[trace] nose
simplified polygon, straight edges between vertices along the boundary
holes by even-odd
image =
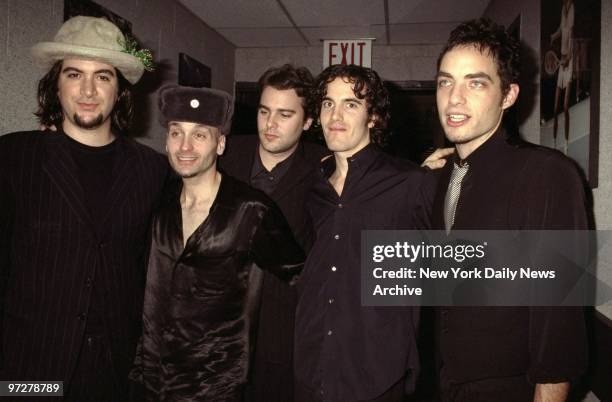
[[[343,119],[343,115],[342,108],[338,105],[333,105],[331,111],[331,115],[332,121],[342,121]]]
[[[184,135],[181,140],[180,147],[181,151],[188,151],[192,149],[193,147],[191,136],[187,135]]]
[[[81,92],[84,96],[89,97],[93,97],[96,93],[96,88],[95,84],[94,77],[85,77],[81,82]]]
[[[450,91],[449,101],[451,105],[459,105],[464,103],[465,101],[464,90],[462,86],[460,85],[453,85]]]
[[[267,116],[266,126],[268,129],[273,128],[277,126],[277,122],[276,115],[273,113],[269,113],[268,118]]]

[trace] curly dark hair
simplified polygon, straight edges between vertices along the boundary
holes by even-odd
[[[498,74],[501,80],[501,88],[504,96],[508,93],[511,84],[519,82],[520,72],[520,43],[506,31],[504,27],[495,23],[491,20],[487,18],[481,18],[462,23],[452,31],[448,40],[438,59],[437,66],[439,71],[442,58],[448,52],[458,47],[473,46],[483,54],[488,53],[495,61],[497,65]]]
[[[383,147],[386,144],[388,135],[386,129],[390,116],[390,100],[388,92],[378,74],[372,69],[354,65],[332,65],[323,70],[317,78],[314,91],[314,97],[317,108],[317,114],[319,114],[322,102],[327,93],[327,85],[337,78],[341,78],[353,84],[353,92],[358,99],[366,99],[367,112],[370,119],[374,119],[374,126],[370,131],[371,141]]]
[[[61,104],[58,95],[58,82],[62,67],[62,60],[56,62],[47,74],[41,78],[38,84],[38,110],[34,113],[42,126],[61,128],[64,118]],[[128,130],[132,122],[134,113],[134,99],[132,91],[132,86],[123,76],[119,70],[115,69],[118,79],[118,97],[111,114],[111,128],[114,134],[125,134]]]
[[[310,71],[304,67],[297,67],[291,64],[285,64],[279,67],[274,67],[269,69],[259,78],[258,85],[261,93],[267,86],[272,87],[278,90],[285,90],[294,89],[299,97],[302,99],[302,106],[304,110],[304,121],[309,118],[313,118],[316,108],[312,98],[312,92],[314,84],[314,79]]]

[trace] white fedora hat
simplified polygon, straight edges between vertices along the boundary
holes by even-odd
[[[40,42],[32,47],[31,52],[34,58],[46,67],[49,67],[57,61],[70,57],[84,58],[104,62],[117,68],[130,83],[134,84],[142,77],[145,67],[140,59],[131,54],[126,52],[126,39],[117,26],[105,19],[85,16],[77,16],[68,20],[63,24],[54,38],[54,42]]]

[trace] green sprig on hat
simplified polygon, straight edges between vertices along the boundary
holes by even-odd
[[[136,40],[132,38],[126,36],[126,40],[117,39],[119,43],[122,48],[122,52],[129,54],[137,58],[141,61],[143,65],[145,70],[150,72],[154,70],[154,66],[152,52],[148,49],[138,49],[138,44]]]

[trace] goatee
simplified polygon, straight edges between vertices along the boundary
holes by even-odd
[[[102,125],[104,121],[104,118],[102,114],[100,114],[94,119],[88,122],[82,120],[79,115],[75,113],[74,116],[74,121],[77,126],[84,129],[94,129]]]

